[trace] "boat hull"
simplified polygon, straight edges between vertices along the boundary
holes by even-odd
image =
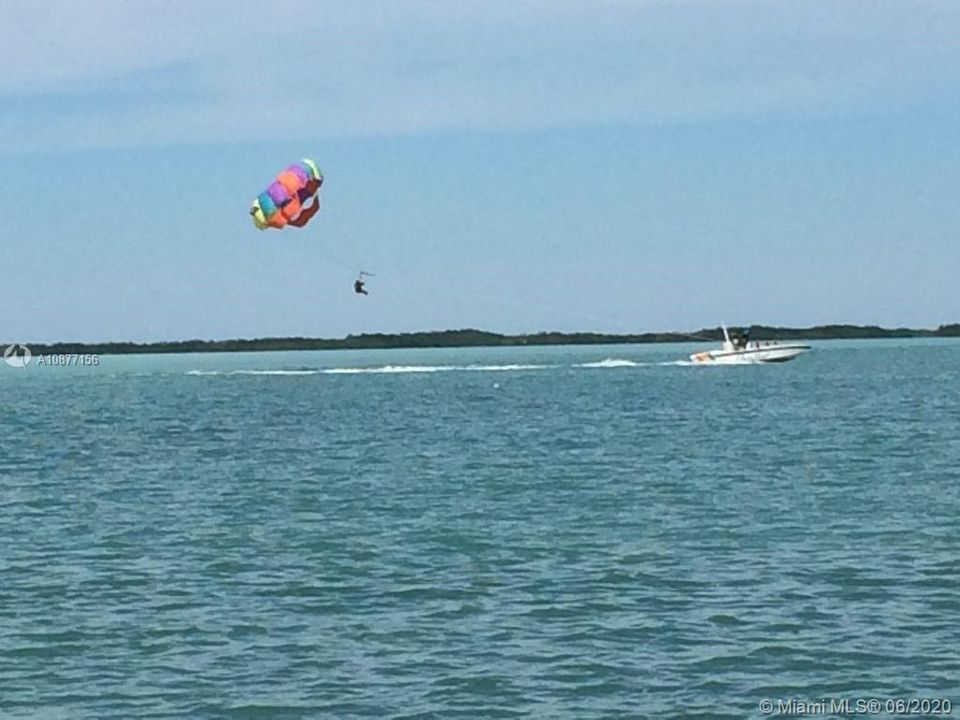
[[[810,349],[808,345],[788,345],[762,346],[735,350],[723,350],[699,352],[689,356],[692,363],[699,364],[739,364],[780,363],[789,361]]]

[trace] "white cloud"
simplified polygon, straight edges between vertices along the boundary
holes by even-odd
[[[894,107],[951,92],[960,63],[959,2],[759,2],[752,0],[689,0],[682,2],[371,2],[331,3],[156,0],[58,0],[41,4],[8,2],[0,11],[0,151],[267,139],[281,126],[286,137],[398,134],[442,128],[513,129],[595,123],[672,121],[741,114],[843,111],[865,106]]]

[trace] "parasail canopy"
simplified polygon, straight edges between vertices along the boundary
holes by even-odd
[[[320,206],[318,191],[323,182],[323,175],[314,161],[305,157],[299,162],[291,165],[278,174],[273,182],[255,198],[249,211],[254,223],[258,229],[274,228],[280,229],[286,226],[303,227],[316,213]],[[311,198],[313,203],[308,205]]]

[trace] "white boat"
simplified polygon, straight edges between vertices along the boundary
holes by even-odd
[[[722,347],[718,350],[696,352],[689,357],[694,364],[742,364],[786,362],[809,350],[810,346],[797,343],[787,343],[751,341],[746,334],[739,334],[732,339],[725,326],[722,326],[724,337]]]

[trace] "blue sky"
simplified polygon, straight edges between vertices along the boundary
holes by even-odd
[[[0,304],[0,337],[10,341],[183,339],[404,332],[472,327],[501,332],[690,330],[725,323],[803,325],[837,322],[928,327],[960,320],[960,83],[960,2],[673,0],[618,2],[381,2],[111,1],[24,3],[0,0],[0,159],[7,203],[0,244],[6,302]],[[246,213],[250,201],[282,167],[303,156],[314,157],[325,171],[324,210],[303,230],[257,232]],[[373,271],[370,297],[355,297],[350,286],[359,269]]]

